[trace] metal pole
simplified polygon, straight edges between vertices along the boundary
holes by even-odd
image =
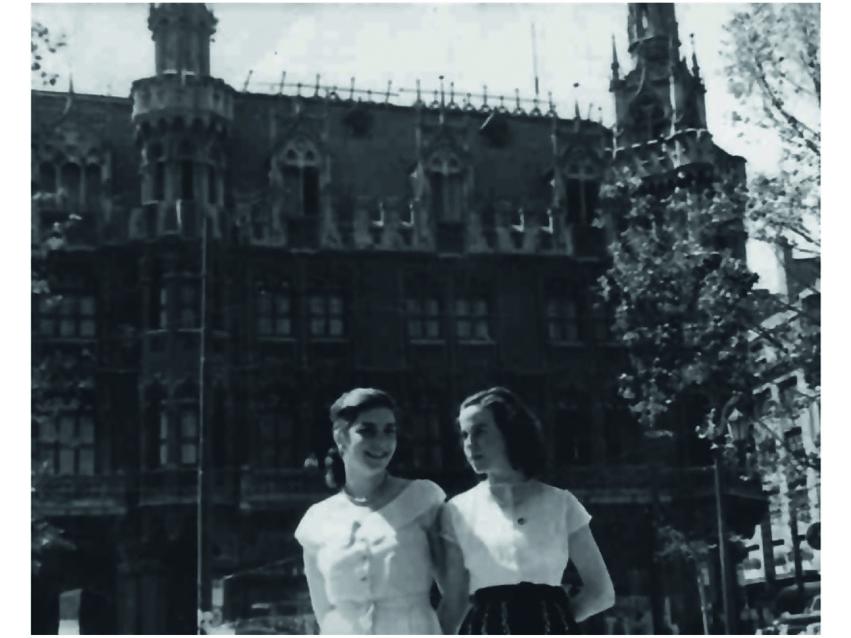
[[[728,635],[736,633],[734,608],[729,576],[729,552],[726,540],[726,518],[723,501],[723,483],[721,453],[716,451],[714,459],[714,485],[717,522],[722,600],[723,607],[724,633]]]
[[[206,339],[207,237],[208,230],[207,213],[202,206],[202,214],[201,264],[200,283],[201,292],[200,299],[199,360],[199,386],[197,470],[197,510],[196,514],[197,540],[197,624],[196,629],[199,636],[202,632],[202,612],[210,606],[208,536],[205,528],[208,505],[207,501],[206,452],[205,371]]]

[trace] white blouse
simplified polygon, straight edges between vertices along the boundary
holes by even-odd
[[[428,538],[445,497],[443,490],[430,480],[415,480],[403,488],[402,492],[382,508],[374,511],[355,505],[341,492],[310,507],[296,529],[295,536],[304,549],[305,569],[313,605],[322,634],[346,634],[432,634],[441,632],[428,598],[435,573]]]
[[[592,517],[571,492],[533,480],[517,484],[491,486],[486,480],[448,501],[441,511],[441,536],[460,547],[469,577],[469,593],[485,587],[526,582],[559,586],[569,559],[568,535],[588,524]]]

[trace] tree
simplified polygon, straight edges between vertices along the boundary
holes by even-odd
[[[41,208],[47,202],[55,198],[55,194],[42,192],[34,185],[32,196],[31,290],[33,304],[47,309],[62,302],[61,296],[52,292],[50,283],[52,276],[50,265],[50,255],[62,247],[67,230],[78,218],[72,217],[56,222],[46,229],[40,224]],[[53,421],[60,404],[58,398],[70,388],[76,387],[75,372],[59,354],[48,355],[33,348],[31,375],[31,424],[33,431]],[[32,575],[39,574],[48,555],[54,551],[74,548],[59,529],[43,513],[43,500],[49,468],[35,455],[31,465],[31,507]],[[55,85],[57,75],[44,69],[45,57],[54,53],[65,44],[64,37],[54,38],[47,27],[34,21],[31,30],[32,72],[42,86]]]
[[[49,28],[38,21],[33,21],[31,25],[31,71],[33,75],[33,80],[36,85],[49,86],[54,86],[58,79],[58,74],[47,70],[44,65],[46,57],[56,53],[61,48],[66,46],[64,33],[57,36],[51,35]]]
[[[802,253],[818,254],[820,247],[819,227],[820,209],[820,6],[816,4],[752,4],[736,11],[725,27],[728,35],[726,72],[730,91],[739,100],[740,108],[733,113],[734,125],[755,126],[775,132],[781,143],[781,161],[776,175],[754,175],[750,185],[750,218],[755,236],[768,241],[788,240]]]
[[[755,126],[775,132],[781,144],[781,159],[775,173],[753,175],[748,188],[747,219],[751,236],[774,245],[789,265],[796,255],[811,262],[812,269],[786,268],[789,296],[775,295],[757,336],[769,354],[760,375],[768,382],[783,372],[800,371],[806,383],[779,402],[772,404],[759,419],[765,426],[782,419],[795,420],[807,409],[820,403],[820,310],[819,306],[820,230],[820,4],[751,4],[737,10],[727,24],[726,71],[730,92],[738,99],[739,107],[733,114],[734,126]],[[790,448],[773,427],[762,427],[764,454],[756,455],[764,476],[779,472],[795,480],[804,468],[819,470],[820,441],[815,441],[815,453]]]

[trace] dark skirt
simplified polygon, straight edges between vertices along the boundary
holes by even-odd
[[[548,634],[563,635],[579,634],[579,629],[571,611],[567,595],[563,588],[559,587],[524,582],[519,584],[489,587],[477,590],[471,598],[472,607],[462,622],[458,634],[475,635],[495,634],[500,635],[521,634],[544,635]]]

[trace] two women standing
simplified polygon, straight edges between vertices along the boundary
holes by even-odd
[[[590,515],[570,492],[544,484],[535,478],[543,463],[543,444],[537,419],[514,394],[503,388],[495,388],[471,396],[462,403],[458,420],[465,456],[476,473],[486,477],[475,487],[444,503],[445,493],[430,480],[409,481],[389,475],[386,468],[396,448],[396,406],[387,393],[372,389],[357,389],[344,394],[331,407],[334,440],[346,473],[341,492],[309,508],[295,532],[302,545],[311,600],[321,633],[396,634],[434,634],[438,633],[557,634],[577,633],[576,623],[614,604],[614,593],[608,572],[588,526]],[[560,584],[568,559],[573,561],[584,584],[580,594],[570,600]],[[433,581],[441,589],[440,624],[428,598]]]

